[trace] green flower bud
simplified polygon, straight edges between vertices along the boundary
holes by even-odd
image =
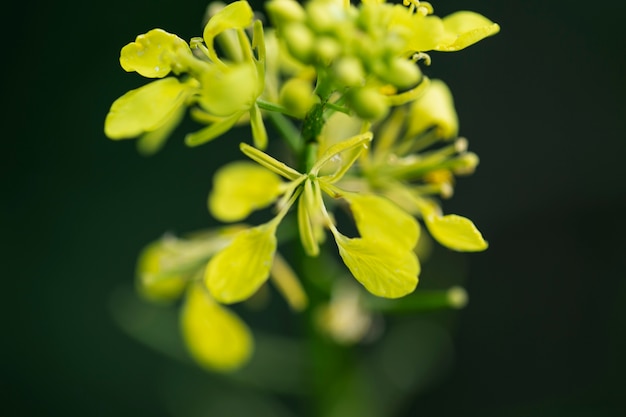
[[[281,105],[288,109],[291,114],[302,119],[311,108],[318,100],[313,91],[313,86],[308,82],[302,79],[292,78],[283,85],[280,92],[279,99]]]
[[[323,65],[329,65],[341,52],[341,45],[334,39],[330,37],[324,36],[316,40],[315,49],[316,56],[317,62]]]
[[[355,88],[348,91],[346,99],[349,106],[360,118],[370,120],[378,119],[385,116],[388,111],[388,106],[384,96],[373,87],[364,87],[362,88]]]
[[[354,87],[362,85],[364,83],[365,75],[361,61],[355,57],[343,57],[336,61],[333,68],[336,80],[341,86]]]
[[[315,41],[314,35],[308,27],[303,24],[297,23],[288,24],[284,29],[284,37],[288,49],[291,55],[298,60],[304,63],[309,63],[312,51]]]
[[[391,60],[389,67],[390,83],[401,89],[412,87],[418,83],[421,77],[421,72],[418,66],[410,60],[398,57]]]
[[[294,22],[304,22],[306,19],[306,14],[302,6],[297,1],[291,0],[272,0],[267,3],[265,7],[271,21],[275,27],[282,27]]]

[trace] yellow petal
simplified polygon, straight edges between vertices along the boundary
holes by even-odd
[[[371,194],[361,194],[351,193],[344,196],[349,203],[359,232],[364,239],[375,244],[379,242],[403,249],[413,249],[416,245],[419,238],[419,226],[414,217],[408,214],[395,204],[386,198]]]
[[[188,275],[183,271],[177,271],[173,267],[170,271],[167,266],[172,258],[172,254],[162,240],[147,246],[139,257],[137,269],[137,285],[139,293],[147,299],[158,302],[175,300],[181,295],[188,281]]]
[[[480,232],[470,220],[464,217],[452,214],[453,215],[438,216],[433,214],[424,217],[425,223],[431,235],[441,244],[453,250],[471,252],[487,250],[488,244],[483,238]]]
[[[447,85],[442,80],[432,80],[424,95],[411,104],[410,115],[408,119],[407,136],[412,137],[424,132],[428,129],[433,127],[437,129],[437,133],[439,137],[447,139],[456,137],[458,132],[458,117],[455,109],[452,95]]]
[[[273,260],[274,253],[276,249],[276,239],[275,234],[277,223],[270,223],[248,229],[238,234],[230,245],[213,257],[207,266],[205,273],[205,282],[214,298],[222,303],[233,303],[245,300],[254,294],[258,289],[268,278]]]
[[[236,225],[201,232],[185,238],[168,235],[150,244],[141,252],[137,264],[137,285],[139,293],[151,301],[164,302],[175,300],[179,297],[189,281],[190,276],[203,269],[207,262],[214,254],[228,245],[236,233],[242,230],[242,226]]]
[[[162,126],[153,131],[147,132],[138,138],[137,147],[138,151],[143,155],[148,156],[152,155],[159,151],[165,144],[169,136],[180,123],[185,115],[185,107],[181,106],[171,113],[166,119]]]
[[[234,64],[227,67],[219,67],[215,65],[209,67],[202,74],[201,82],[203,86],[203,91],[198,101],[201,106],[209,113],[218,116],[229,116],[237,112],[250,110],[259,94],[259,90],[261,86],[255,66],[249,63],[244,63],[240,64]]]
[[[219,169],[214,176],[214,186],[209,196],[209,209],[213,216],[220,221],[229,222],[241,220],[247,217],[253,211],[268,206],[281,194],[281,180],[279,176],[263,167],[253,163],[240,161],[231,163]]]
[[[253,16],[253,12],[247,1],[236,1],[226,6],[211,17],[204,29],[203,36],[208,49],[210,58],[214,61],[219,61],[215,51],[213,42],[215,37],[221,33],[229,29],[245,28],[252,23]]]
[[[151,132],[166,124],[184,103],[186,98],[193,92],[194,88],[188,84],[180,83],[174,76],[154,81],[142,87],[128,92],[119,98],[113,103],[105,120],[105,134],[112,139],[122,139],[135,137],[145,132]]]
[[[234,314],[214,301],[200,285],[195,285],[190,288],[181,316],[181,326],[184,339],[190,353],[197,363],[210,370],[225,372],[236,370],[247,362],[253,350],[253,338],[246,324]]]
[[[477,13],[469,11],[459,11],[443,18],[443,22],[446,32],[455,36],[455,40],[449,43],[443,42],[435,49],[439,51],[458,51],[479,41],[489,36],[491,36],[499,32],[500,28],[498,24],[494,23],[485,17]]]
[[[124,70],[130,72],[135,71],[146,77],[153,78],[161,78],[169,74],[172,69],[176,66],[176,55],[181,53],[186,54],[191,58],[192,54],[190,49],[186,42],[177,36],[169,33],[161,29],[153,29],[145,34],[139,35],[134,42],[128,44],[122,48],[120,58],[120,63]]]
[[[416,255],[413,250],[382,243],[376,244],[365,239],[356,238],[351,239],[335,232],[336,240],[342,259],[353,275],[368,291],[377,296],[389,298],[397,298],[411,293],[415,288],[418,282],[418,275],[420,271],[420,266]]]
[[[423,52],[435,49],[442,44],[448,44],[453,42],[456,37],[452,34],[447,32],[442,19],[436,16],[424,16],[418,13],[408,16],[402,12],[394,14],[395,24],[404,26],[412,33],[407,45],[410,51],[418,51]]]

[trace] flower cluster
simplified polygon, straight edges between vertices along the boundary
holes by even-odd
[[[482,251],[488,245],[472,222],[458,215],[443,215],[438,199],[452,196],[455,176],[472,173],[479,158],[467,150],[467,140],[458,137],[458,122],[452,96],[444,82],[424,76],[419,65],[430,65],[429,51],[457,51],[499,31],[498,25],[476,13],[464,11],[442,18],[433,15],[433,8],[428,2],[405,0],[403,5],[370,0],[354,5],[342,0],[311,0],[303,6],[295,0],[271,0],[265,5],[271,28],[264,27],[245,0],[217,7],[206,24],[202,38],[185,41],[158,28],[141,35],[122,49],[120,61],[123,68],[157,80],[127,93],[114,102],[105,122],[105,132],[110,139],[139,138],[139,149],[147,154],[158,150],[189,109],[190,116],[207,126],[186,136],[188,146],[203,144],[229,131],[235,124],[250,123],[253,144],[241,143],[239,148],[250,160],[229,162],[216,171],[208,201],[209,212],[218,220],[236,225],[184,238],[166,237],[146,248],[139,261],[139,289],[152,300],[173,300],[187,293],[182,315],[182,327],[190,352],[202,365],[219,370],[235,369],[247,361],[253,343],[249,328],[225,306],[251,298],[270,279],[295,311],[307,308],[307,296],[296,274],[278,251],[277,229],[287,216],[295,216],[299,239],[306,255],[317,258],[328,236],[333,237],[339,257],[356,280],[372,295],[395,300],[413,292],[419,282],[420,264],[416,251],[423,223],[432,237],[443,245],[456,251]],[[287,164],[267,154],[266,120],[272,121],[293,155]],[[241,225],[255,210],[273,209],[272,219],[258,226]],[[334,213],[345,208],[356,226],[355,237],[343,230]],[[341,340],[342,324],[327,322],[327,326]]]

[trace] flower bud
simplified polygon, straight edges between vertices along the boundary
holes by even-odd
[[[336,61],[333,68],[336,80],[341,86],[354,87],[362,85],[364,81],[365,75],[361,62],[355,57],[343,57]]]
[[[289,80],[282,86],[279,97],[280,104],[289,110],[292,115],[303,118],[310,109],[317,101],[317,96],[314,94],[312,85],[309,82],[302,79],[294,78]]]
[[[297,1],[291,0],[272,0],[267,3],[265,7],[271,21],[275,27],[281,27],[294,22],[304,22],[306,18],[306,14],[302,6]]]
[[[325,36],[317,39],[315,43],[315,51],[317,62],[323,65],[329,65],[341,52],[342,47],[336,40],[330,37]]]
[[[369,120],[377,119],[383,117],[388,111],[388,106],[384,96],[372,87],[364,87],[362,88],[355,88],[348,91],[347,96],[347,101],[351,109],[354,110],[358,117]]]
[[[298,60],[304,63],[309,63],[311,58],[311,53],[315,42],[315,38],[312,32],[306,25],[298,23],[293,23],[288,25],[284,29],[284,37],[288,49],[291,55]]]

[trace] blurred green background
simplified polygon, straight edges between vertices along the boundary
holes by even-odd
[[[624,416],[626,265],[626,162],[626,41],[622,29],[626,5],[622,2],[531,1],[519,2],[441,0],[434,3],[436,14],[444,15],[463,8],[479,12],[502,25],[501,33],[457,54],[433,54],[429,74],[447,81],[455,96],[463,134],[482,161],[475,175],[459,180],[455,196],[444,204],[444,211],[471,217],[491,244],[488,252],[456,257],[467,269],[468,306],[458,314],[452,338],[453,360],[438,379],[409,397],[400,410],[401,416]],[[212,145],[188,150],[181,140],[192,124],[183,124],[161,153],[149,159],[138,156],[134,142],[112,142],[104,137],[102,125],[111,102],[128,90],[144,84],[140,76],[125,73],[118,64],[119,48],[156,26],[187,39],[202,34],[201,21],[207,2],[195,0],[112,1],[104,2],[14,2],[5,16],[3,74],[2,228],[3,238],[3,335],[0,371],[3,416],[179,416],[177,401],[198,408],[187,415],[237,416],[237,404],[259,400],[253,390],[241,395],[225,380],[188,367],[143,346],[120,330],[111,316],[111,297],[132,283],[136,255],[143,245],[167,231],[182,233],[214,224],[205,207],[211,176],[221,158],[236,156],[237,143],[250,137],[244,128]],[[294,399],[281,395],[265,414],[259,405],[257,415],[288,415]],[[206,393],[207,403],[219,396],[229,411],[193,404]],[[410,352],[415,333],[395,334]]]

